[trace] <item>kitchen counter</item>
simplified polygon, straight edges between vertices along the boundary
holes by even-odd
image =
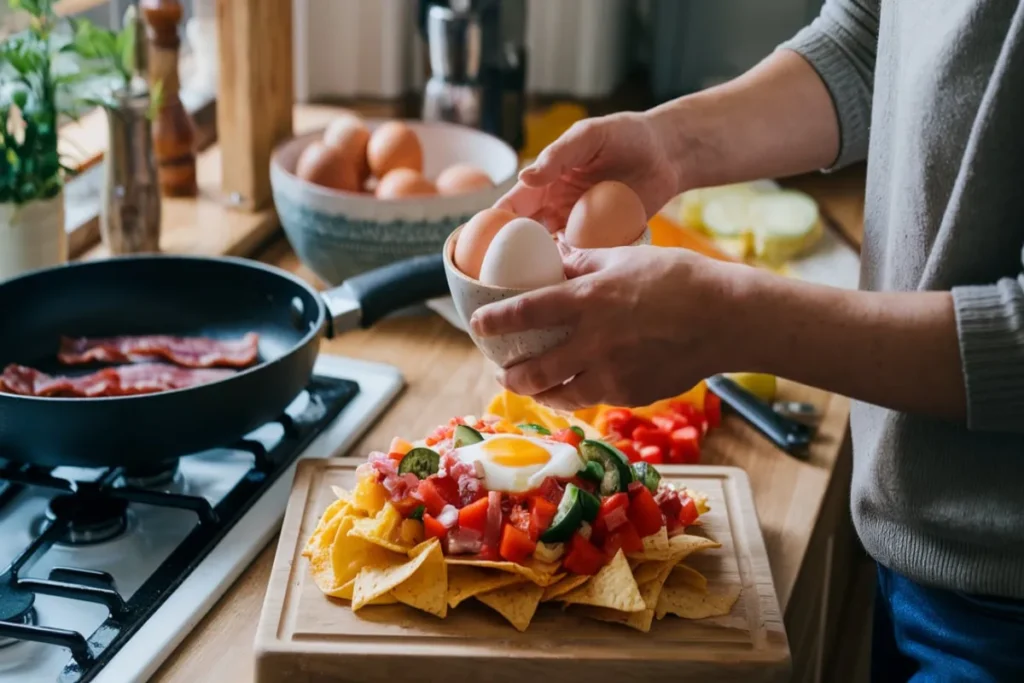
[[[779,452],[736,416],[727,416],[721,428],[709,434],[703,453],[705,463],[741,466],[749,474],[794,658],[795,680],[814,680],[830,659],[834,635],[843,630],[839,606],[855,578],[851,569],[857,550],[847,511],[850,464],[848,433],[849,400],[782,380],[779,391],[782,398],[813,402],[824,416],[809,459],[804,462]],[[423,434],[453,415],[479,412],[498,388],[488,363],[466,336],[433,314],[386,320],[370,330],[351,332],[323,344],[322,352],[394,364],[400,368],[408,384],[404,393],[350,454],[357,458],[372,449],[385,447],[394,434],[409,437]],[[152,679],[159,683],[192,683],[199,680],[245,682],[253,680],[252,643],[273,558],[276,538],[196,627]],[[820,198],[830,218],[856,216],[862,190],[847,177],[830,182],[828,178],[799,179],[789,184],[806,186]],[[299,263],[285,240],[278,239],[256,256],[259,260],[287,268],[319,286],[314,276]],[[860,226],[843,225],[843,234],[857,236]]]

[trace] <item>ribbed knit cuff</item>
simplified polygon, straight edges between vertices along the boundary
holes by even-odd
[[[1006,278],[994,285],[957,287],[952,290],[968,406],[968,426],[974,430],[1024,432],[1024,290],[1020,281]]]
[[[816,71],[828,89],[837,113],[840,132],[840,148],[837,158],[823,172],[833,171],[866,159],[869,135],[871,94],[848,57],[839,44],[822,29],[819,20],[801,30],[791,39],[780,45],[777,49],[789,49],[803,56]]]

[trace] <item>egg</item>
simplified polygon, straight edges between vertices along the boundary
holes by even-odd
[[[553,237],[543,225],[531,219],[518,217],[510,221],[500,228],[488,247],[481,264],[479,281],[487,285],[519,289],[534,289],[559,283],[565,279],[562,259]]]
[[[462,227],[455,245],[453,257],[455,266],[465,274],[474,279],[479,279],[481,267],[488,248],[499,230],[509,222],[516,218],[515,214],[502,209],[488,208],[477,213]]]
[[[645,231],[647,220],[646,211],[639,196],[625,184],[615,181],[604,181],[596,184],[586,191],[575,204],[569,215],[565,229],[565,239],[569,244],[578,248],[607,248],[630,245]]]
[[[301,179],[321,186],[337,190],[356,192],[361,190],[363,183],[357,164],[353,163],[343,150],[316,140],[307,145],[298,158],[295,173]]]
[[[322,140],[328,146],[339,149],[354,167],[360,180],[360,187],[364,184],[370,173],[369,165],[367,159],[367,147],[370,137],[370,131],[363,121],[353,114],[345,114],[334,119],[325,130]]]
[[[371,134],[367,148],[367,159],[372,173],[381,179],[389,172],[397,168],[407,168],[423,173],[423,154],[421,142],[414,130],[401,121],[391,121],[381,125]]]
[[[436,189],[432,183],[417,171],[405,168],[398,168],[391,171],[381,178],[377,184],[375,191],[375,196],[380,199],[399,199],[423,196],[432,196],[437,194]]]
[[[494,184],[490,176],[483,170],[471,164],[455,164],[443,170],[437,177],[436,182],[439,194],[447,196],[469,193],[485,189],[493,188]]]
[[[484,481],[484,486],[489,490],[515,493],[527,491],[538,487],[548,477],[572,478],[583,468],[584,464],[575,447],[568,444],[532,437],[510,434],[484,435],[485,440],[456,449],[451,453],[459,460],[473,465]]]

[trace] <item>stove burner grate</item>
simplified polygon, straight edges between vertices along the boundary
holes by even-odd
[[[277,421],[283,426],[283,438],[269,450],[256,440],[242,439],[232,447],[253,454],[253,467],[215,507],[204,498],[139,487],[138,483],[159,486],[166,482],[141,481],[137,475],[118,467],[108,470],[94,482],[72,482],[51,475],[48,471],[0,461],[0,482],[8,486],[0,491],[0,506],[25,487],[37,487],[59,492],[51,502],[46,526],[0,577],[0,647],[24,640],[67,648],[73,656],[59,679],[63,683],[88,683],[279,477],[358,394],[358,384],[348,380],[315,376],[307,387],[308,404],[299,415],[284,415]],[[27,578],[21,574],[55,543],[93,542],[118,534],[129,502],[190,510],[197,515],[197,525],[127,602],[121,597],[111,576],[105,572],[67,567],[54,567],[46,579]],[[34,596],[47,595],[102,604],[110,615],[88,640],[82,633],[35,624]],[[165,477],[165,469],[152,474]]]

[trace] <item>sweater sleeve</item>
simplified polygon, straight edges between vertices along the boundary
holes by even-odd
[[[1024,432],[1024,272],[1016,278],[1004,278],[993,285],[956,287],[952,290],[967,399],[968,427],[974,430]]]
[[[840,132],[840,149],[837,157],[826,171],[838,169],[866,158],[867,152],[875,64],[879,25],[879,0],[826,0],[818,17],[779,48],[792,50],[804,57],[818,73],[828,89],[837,113]]]

